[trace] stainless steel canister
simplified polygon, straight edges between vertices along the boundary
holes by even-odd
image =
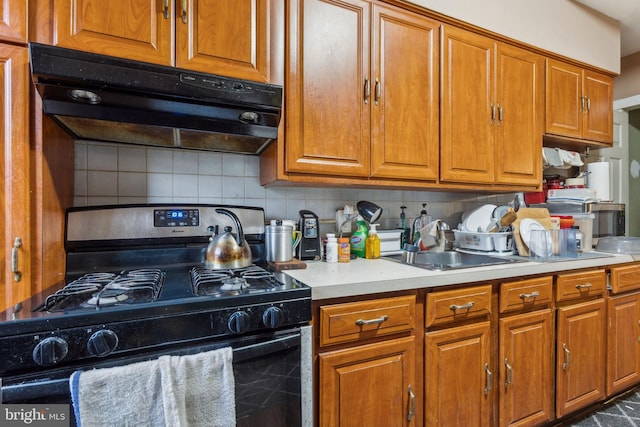
[[[266,225],[265,230],[266,261],[274,261],[283,262],[290,261],[293,257],[292,235],[293,231],[293,227],[288,225]]]

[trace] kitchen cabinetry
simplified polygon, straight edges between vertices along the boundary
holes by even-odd
[[[30,261],[31,247],[29,216],[30,218],[29,133],[29,83],[28,52],[26,47],[8,45],[0,43],[0,80],[2,87],[0,94],[0,116],[4,125],[0,127],[0,139],[2,146],[0,153],[1,170],[0,183],[3,193],[0,199],[0,211],[2,215],[3,244],[0,254],[1,275],[0,280],[0,294],[5,297],[0,303],[0,312],[31,295]]]
[[[483,285],[464,289],[428,293],[426,299],[425,326],[430,329],[440,325],[441,329],[428,331],[425,335],[425,352],[424,375],[425,388],[424,409],[424,426],[490,426],[493,377],[490,354],[491,330],[488,316],[491,312],[491,285]]]
[[[625,390],[634,385],[640,383],[640,264],[635,264],[611,268],[611,290],[606,299],[608,317],[607,344],[606,394],[610,396]]]
[[[27,1],[0,0],[0,42],[2,41],[25,44],[27,40]]]
[[[438,170],[438,23],[408,11],[360,0],[297,0],[289,3],[288,41],[289,57],[286,88],[288,102],[286,114],[286,173],[326,175],[367,178],[371,177],[427,181],[436,181]]]
[[[64,47],[198,71],[258,81],[281,83],[283,55],[283,30],[284,5],[282,0],[169,0],[163,1],[134,0],[118,2],[106,2],[102,0],[54,0],[52,13],[55,45]]]
[[[509,184],[535,187],[541,183],[541,155],[544,109],[544,57],[524,49],[498,42],[490,38],[446,25],[443,32],[442,51],[442,82],[440,175],[443,182],[452,182],[486,184]]]
[[[318,414],[320,426],[360,426],[364,425],[409,426],[416,425],[415,339],[413,335],[415,311],[415,296],[410,295],[350,303],[334,304],[320,307],[317,321],[319,332],[319,345],[318,364],[319,380],[318,391],[319,401]],[[337,344],[347,344],[337,348]]]
[[[546,133],[568,137],[584,139],[608,144],[612,144],[613,138],[613,78],[606,75],[553,59],[547,59],[546,90]]]
[[[499,372],[500,384],[496,387],[499,392],[499,426],[531,426],[540,425],[553,419],[554,374],[553,353],[553,278],[549,276],[538,278],[501,284],[500,292],[499,349]]]
[[[605,395],[605,331],[606,307],[602,296],[605,290],[606,279],[604,270],[589,271],[558,275],[556,284],[557,320],[556,364],[556,414],[558,418],[573,412],[604,399]]]

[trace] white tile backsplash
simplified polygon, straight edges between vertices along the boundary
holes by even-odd
[[[333,187],[262,187],[259,182],[259,157],[246,155],[112,144],[77,140],[75,147],[75,168],[74,201],[77,206],[107,204],[146,203],[197,203],[246,205],[264,207],[267,219],[283,218],[298,219],[300,209],[312,210],[323,220],[335,220],[335,210],[360,200],[369,200],[383,207],[382,226],[386,228],[400,225],[400,206],[406,206],[407,225],[418,215],[424,202],[432,218],[444,218],[455,228],[463,211],[484,203],[503,204],[514,198],[512,193],[498,195],[431,191],[345,188]],[[331,229],[332,224],[323,224],[324,230]]]

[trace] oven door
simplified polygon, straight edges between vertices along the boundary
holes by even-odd
[[[229,346],[233,347],[233,365],[235,385],[237,426],[289,427],[293,425],[312,426],[312,356],[311,325],[270,334],[235,338],[227,341],[211,343],[200,343],[174,350],[161,351],[112,360],[105,360],[89,365],[55,369],[35,374],[2,377],[0,403],[11,404],[70,404],[69,378],[74,370],[113,367],[156,358],[165,355],[185,355],[208,351]]]

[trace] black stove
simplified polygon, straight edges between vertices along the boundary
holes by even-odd
[[[308,324],[311,318],[311,292],[308,287],[284,274],[266,271],[264,259],[264,210],[252,206],[190,205],[137,205],[73,208],[68,211],[65,238],[67,272],[64,283],[56,290],[37,295],[7,311],[4,322],[0,322],[0,374],[5,375],[64,368],[73,369],[111,358],[123,358],[153,350],[174,348],[186,344],[273,333],[283,329]],[[254,266],[231,270],[211,270],[204,267],[204,252],[211,236],[211,226],[233,226],[229,217],[214,212],[221,207],[231,210],[239,219],[252,252]]]

